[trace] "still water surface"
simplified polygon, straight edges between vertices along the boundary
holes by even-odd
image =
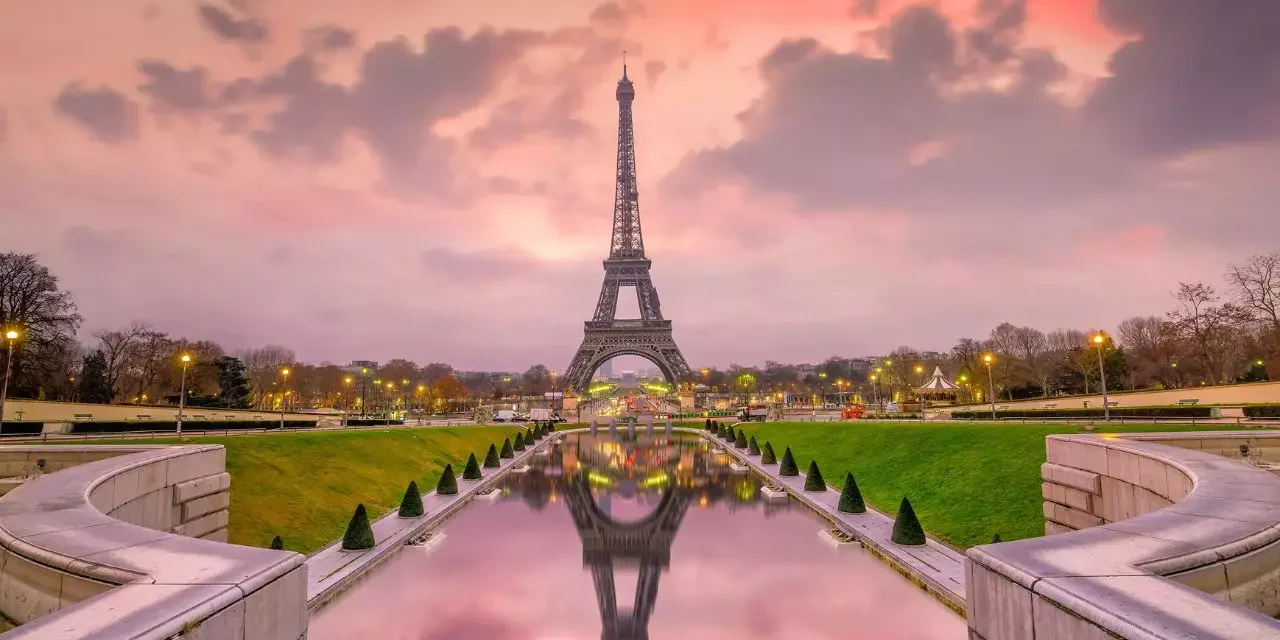
[[[704,441],[691,438],[626,440],[570,434],[548,454],[536,457],[529,473],[508,475],[497,501],[476,500],[437,529],[444,537],[428,548],[409,548],[310,619],[311,640],[534,640],[643,639],[704,640],[845,639],[890,640],[963,639],[966,635],[964,620],[855,545],[834,548],[817,535],[827,524],[795,502],[766,504],[759,497],[757,477],[732,473],[723,454],[715,456]]]

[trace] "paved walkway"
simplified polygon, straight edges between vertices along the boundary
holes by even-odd
[[[362,551],[341,551],[341,539],[307,557],[307,608],[313,611],[323,606],[376,566],[389,559],[409,541],[437,525],[464,506],[475,495],[485,489],[496,486],[499,478],[506,472],[525,463],[540,447],[554,438],[556,434],[551,434],[536,445],[516,454],[515,458],[502,460],[498,469],[482,469],[484,476],[481,480],[465,480],[461,478],[461,468],[457,469],[458,494],[448,496],[437,495],[434,490],[423,494],[424,515],[416,518],[400,518],[394,510],[371,524],[376,544],[374,548]]]
[[[778,465],[761,465],[759,456],[750,456],[745,449],[737,449],[733,443],[704,431],[703,435],[721,446],[732,456],[743,462],[778,486],[786,488],[795,498],[841,525],[842,529],[851,534],[869,551],[878,556],[963,616],[966,593],[964,555],[932,539],[928,540],[926,546],[914,547],[897,545],[891,541],[893,518],[869,508],[864,514],[851,514],[838,511],[840,491],[810,492],[804,490],[805,473],[792,477],[778,476]]]

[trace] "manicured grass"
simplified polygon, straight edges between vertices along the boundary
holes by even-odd
[[[789,446],[802,470],[815,458],[825,476],[838,492],[848,471],[852,471],[868,505],[893,517],[903,497],[908,497],[925,531],[954,545],[965,548],[990,542],[996,532],[1004,541],[1043,535],[1040,465],[1045,461],[1045,435],[1084,432],[1084,428],[1072,425],[839,422],[835,423],[767,423],[743,425],[762,445],[768,440],[777,452]],[[1239,429],[1239,425],[1159,425],[1098,426],[1094,432],[1134,432]]]
[[[446,462],[460,470],[471,453],[484,454],[490,445],[514,436],[519,427],[466,427],[285,433],[185,439],[181,442],[222,444],[227,448],[227,469],[232,475],[229,542],[268,548],[274,535],[281,535],[286,549],[308,554],[341,537],[357,503],[364,503],[372,520],[398,507],[409,480],[415,480],[420,487],[434,487]],[[171,439],[129,440],[123,442],[176,444],[180,441]],[[120,439],[101,442],[120,445]]]

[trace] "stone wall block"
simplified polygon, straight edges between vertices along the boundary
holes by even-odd
[[[986,640],[1033,640],[1032,592],[1004,576],[975,563],[971,559],[966,561],[966,591],[968,595],[966,610],[970,628]]]
[[[246,599],[245,631],[244,640],[274,640],[299,637],[306,630],[306,567],[302,566],[286,574],[248,595]]]
[[[1124,481],[1132,485],[1140,485],[1140,463],[1141,457],[1133,453],[1114,449],[1107,449],[1107,457],[1108,467],[1107,476]]]
[[[175,485],[191,480],[208,476],[220,474],[225,471],[225,448],[197,452],[175,458],[169,459],[168,484]]]
[[[1100,444],[1096,445],[1057,439],[1050,437],[1046,439],[1046,449],[1047,461],[1061,466],[1068,467],[1100,474],[1108,474],[1107,449]]]
[[[185,523],[212,512],[228,509],[230,501],[230,495],[227,491],[201,497],[182,503],[181,507],[182,513],[181,521]]]
[[[1074,488],[1094,494],[1100,493],[1099,474],[1053,463],[1047,462],[1042,464],[1041,471],[1042,479],[1057,484]]]
[[[230,473],[221,472],[196,479],[174,484],[174,496],[175,504],[186,502],[196,498],[228,490],[230,486]]]

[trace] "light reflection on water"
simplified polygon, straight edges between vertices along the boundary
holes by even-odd
[[[507,477],[498,502],[475,501],[439,528],[446,536],[430,551],[410,547],[310,620],[310,639],[425,640],[560,640],[669,638],[683,640],[845,639],[908,640],[965,638],[964,620],[878,561],[855,547],[832,548],[816,534],[826,523],[793,502],[780,505],[761,502],[755,477],[732,474],[724,458],[711,455],[705,442],[689,439],[628,442],[571,435],[548,456],[538,458],[531,473]]]

